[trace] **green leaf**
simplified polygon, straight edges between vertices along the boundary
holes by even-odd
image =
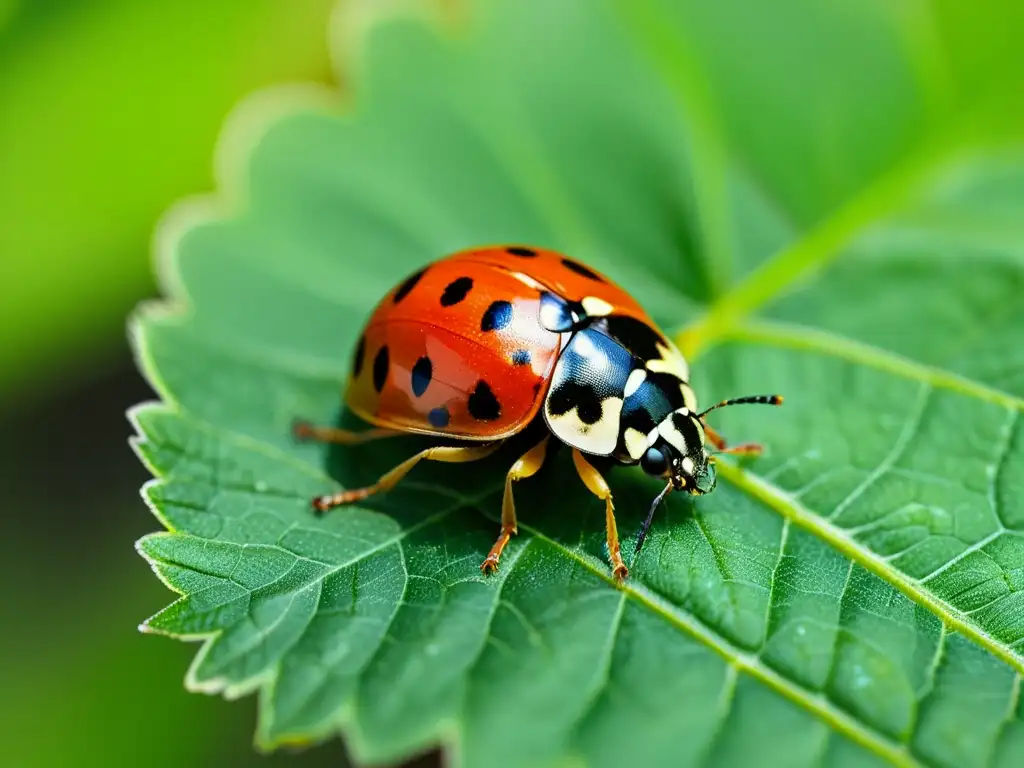
[[[395,19],[374,27],[355,71],[355,112],[297,108],[263,126],[241,176],[224,180],[237,208],[183,207],[163,230],[161,265],[173,303],[141,310],[133,325],[141,366],[166,403],[135,410],[139,453],[157,478],[144,493],[168,531],[142,539],[138,548],[180,598],[144,624],[149,631],[205,641],[187,677],[189,688],[231,696],[260,692],[260,746],[315,742],[341,732],[359,761],[388,763],[441,743],[464,765],[1019,765],[1024,758],[1024,710],[1019,697],[1024,660],[1024,303],[1024,146],[1004,141],[1013,106],[969,98],[962,85],[985,69],[951,26],[883,1],[834,8],[805,0],[779,0],[768,14],[742,3],[478,1],[456,35],[422,20]],[[348,353],[371,306],[398,279],[426,261],[472,243],[524,241],[569,251],[620,280],[693,354],[695,387],[705,400],[751,392],[783,392],[785,409],[732,409],[713,420],[732,440],[763,439],[766,456],[744,467],[724,464],[719,490],[695,503],[671,498],[624,587],[616,587],[606,564],[600,504],[577,483],[566,455],[517,489],[521,526],[496,575],[482,579],[478,566],[494,538],[504,472],[517,455],[512,445],[472,470],[423,466],[392,492],[319,519],[308,510],[311,495],[366,483],[425,444],[413,438],[345,449],[293,443],[292,419],[337,420]],[[611,473],[621,532],[634,531],[655,488],[634,469]]]

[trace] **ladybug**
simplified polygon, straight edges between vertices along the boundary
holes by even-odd
[[[686,360],[636,301],[602,274],[556,251],[516,245],[473,248],[455,253],[412,274],[396,286],[376,307],[356,344],[345,399],[350,410],[375,428],[360,433],[299,422],[295,428],[297,438],[349,444],[412,432],[456,441],[456,445],[428,448],[397,465],[372,485],[315,498],[311,504],[320,513],[391,489],[421,461],[472,462],[492,454],[510,437],[543,420],[539,439],[513,465],[506,476],[499,536],[480,567],[485,574],[497,569],[503,549],[517,528],[512,488],[516,481],[532,476],[542,467],[551,437],[571,448],[574,465],[586,487],[605,504],[608,552],[615,578],[622,580],[629,573],[620,551],[611,490],[592,461],[600,457],[625,465],[636,465],[667,483],[652,503],[635,548],[638,553],[659,502],[672,490],[701,495],[715,489],[714,457],[705,449],[707,440],[721,453],[757,455],[761,447],[752,443],[731,448],[703,419],[711,409],[740,403],[781,404],[781,396],[753,396],[724,401],[699,412]]]

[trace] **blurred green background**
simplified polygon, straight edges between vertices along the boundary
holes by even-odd
[[[196,646],[132,633],[131,628],[167,601],[167,590],[149,574],[130,544],[157,526],[140,501],[137,489],[150,477],[127,447],[126,407],[153,396],[133,367],[125,333],[125,316],[138,301],[155,294],[149,245],[156,220],[176,199],[213,188],[212,161],[217,134],[231,109],[242,97],[270,83],[331,81],[326,31],[334,0],[148,0],[50,0],[0,0],[0,517],[0,575],[6,609],[0,643],[0,725],[4,746],[0,762],[14,766],[106,765],[145,760],[147,765],[339,765],[344,752],[338,742],[301,756],[260,757],[251,748],[256,699],[226,705],[218,699],[186,693],[181,683]],[[1018,0],[992,3],[1007,13],[995,21],[967,3],[939,1],[935,31],[947,42],[955,92],[942,107],[955,115],[976,102],[998,104],[998,109],[978,110],[1006,132],[1019,136],[1023,100],[1006,98],[1020,84]]]
[[[155,221],[178,197],[211,189],[215,138],[231,108],[250,92],[272,83],[330,80],[326,35],[332,0],[149,0],[55,0],[48,2],[0,0],[0,501],[4,530],[0,545],[5,630],[0,636],[0,728],[4,766],[109,765],[144,761],[148,766],[292,764],[291,756],[261,757],[250,748],[256,708],[253,698],[228,707],[221,700],[186,693],[181,683],[196,646],[136,634],[132,628],[166,601],[166,589],[149,575],[131,543],[157,526],[140,501],[138,487],[149,478],[127,446],[126,406],[153,397],[134,369],[126,341],[125,316],[138,301],[155,293],[149,247]],[[300,759],[302,765],[340,765],[343,748],[337,743]]]

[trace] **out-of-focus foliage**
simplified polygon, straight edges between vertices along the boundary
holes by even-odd
[[[138,2],[131,0],[67,0],[63,2],[7,2],[0,6],[0,331],[0,392],[19,381],[60,376],[63,358],[96,362],[95,354],[111,354],[111,340],[121,337],[125,310],[151,286],[149,247],[154,221],[171,200],[212,186],[211,146],[229,108],[256,87],[281,81],[319,79],[327,73],[326,28],[332,0],[197,0]]]
[[[153,697],[145,688],[178,686],[188,648],[158,648],[125,630],[159,596],[158,586],[139,581],[138,560],[124,548],[148,527],[138,501],[134,458],[124,442],[123,408],[145,390],[110,369],[127,361],[124,311],[152,291],[150,247],[155,219],[175,198],[212,187],[212,152],[217,134],[231,108],[257,87],[291,81],[323,80],[328,76],[327,27],[333,0],[145,0],[0,1],[0,424],[5,432],[0,440],[0,583],[4,584],[6,617],[0,641],[0,713],[4,765],[39,766],[138,764],[153,766],[268,763],[242,746],[252,727],[245,707],[225,713],[218,703],[184,695]],[[340,749],[322,759],[337,766]]]
[[[950,7],[874,0],[859,3],[630,0],[477,0],[453,40],[420,21],[387,23],[372,36],[358,70],[354,117],[305,110],[272,123],[244,170],[245,206],[222,219],[196,207],[179,210],[162,248],[171,297],[190,301],[187,315],[145,310],[136,324],[143,368],[167,403],[137,411],[141,455],[158,480],[145,492],[168,532],[145,538],[139,548],[181,598],[148,621],[152,631],[206,640],[188,675],[189,688],[232,696],[259,690],[261,744],[302,743],[342,732],[362,760],[392,761],[434,742],[448,743],[467,766],[578,760],[597,765],[1018,765],[1024,762],[1023,657],[1024,401],[1024,147],[1017,94],[1007,88],[1011,36]],[[408,442],[346,451],[292,443],[288,426],[294,417],[336,419],[347,354],[372,303],[405,273],[449,250],[502,240],[558,247],[608,272],[644,301],[693,355],[697,388],[704,398],[777,390],[789,398],[784,411],[735,410],[715,419],[733,437],[763,436],[770,451],[746,472],[724,465],[722,487],[691,509],[678,502],[660,517],[625,589],[607,576],[598,503],[569,481],[566,461],[521,489],[521,530],[496,577],[483,580],[476,568],[493,539],[507,454],[478,472],[425,467],[395,492],[318,520],[307,509],[310,495],[365,481],[415,450]],[[653,488],[633,472],[615,475],[621,530],[630,531]],[[1012,11],[973,9],[988,24],[1012,24]]]

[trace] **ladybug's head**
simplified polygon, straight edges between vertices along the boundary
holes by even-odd
[[[658,426],[657,433],[640,460],[640,464],[646,473],[667,480],[666,490],[686,491],[693,495],[702,495],[713,490],[717,481],[712,459],[705,450],[705,437],[703,427],[697,415],[684,408],[671,414]]]
[[[691,495],[698,496],[711,492],[716,487],[715,457],[707,452],[703,418],[708,412],[727,405],[746,404],[758,404],[781,405],[782,397],[777,395],[744,397],[721,402],[699,413],[683,407],[669,414],[649,435],[648,447],[638,462],[648,474],[667,480],[666,485],[653,501],[638,538],[635,552],[639,552],[656,509],[671,491],[688,491]]]

